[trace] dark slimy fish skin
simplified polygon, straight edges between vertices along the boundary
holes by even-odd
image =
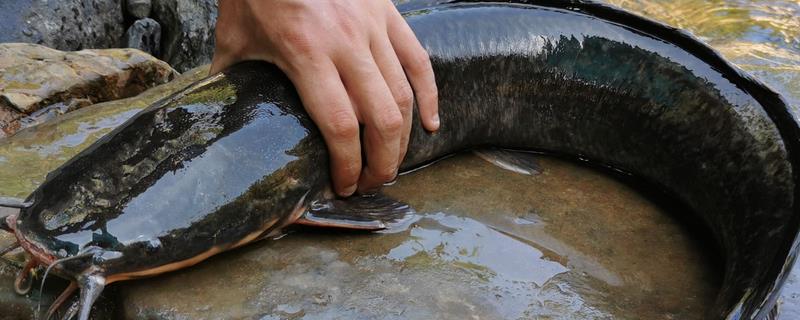
[[[719,297],[707,316],[711,319],[763,319],[773,308],[782,284],[796,256],[796,237],[800,224],[797,206],[800,130],[780,96],[724,61],[717,53],[682,32],[610,7],[579,1],[513,1],[509,3],[459,3],[435,5],[406,13],[407,20],[432,58],[439,90],[441,129],[435,135],[424,131],[416,118],[402,170],[410,170],[454,152],[486,147],[542,151],[579,157],[633,174],[667,191],[686,204],[708,225],[725,256],[725,276]],[[10,223],[23,246],[43,263],[78,256],[53,266],[56,273],[78,280],[82,287],[153,275],[192,265],[216,253],[259,239],[293,222],[316,201],[325,200],[329,183],[327,153],[319,132],[306,115],[290,82],[274,65],[252,62],[232,67],[146,109],[58,169],[28,198],[34,202]]]

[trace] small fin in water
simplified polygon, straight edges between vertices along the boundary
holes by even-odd
[[[543,171],[541,167],[538,163],[537,156],[533,153],[518,151],[514,151],[502,149],[482,149],[473,151],[477,156],[501,168],[514,172],[527,175],[535,175],[539,174]]]
[[[24,200],[16,198],[6,197],[0,196],[0,207],[23,209],[31,207],[34,204],[31,202],[27,202]]]
[[[326,227],[334,227],[361,230],[377,231],[386,229],[395,224],[400,222],[415,211],[408,205],[380,194],[370,196],[355,196],[344,199],[323,200],[314,202],[310,207],[295,223],[303,225]]]

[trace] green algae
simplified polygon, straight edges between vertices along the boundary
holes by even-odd
[[[236,89],[234,85],[228,82],[210,85],[200,91],[193,92],[179,99],[176,104],[181,105],[186,105],[202,103],[203,104],[216,103],[220,103],[224,105],[229,105],[235,103],[236,99]]]

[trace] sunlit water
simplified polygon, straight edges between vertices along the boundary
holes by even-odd
[[[386,192],[417,207],[421,218],[406,232],[382,235],[299,232],[273,242],[263,242],[213,259],[194,268],[162,277],[121,285],[117,293],[123,308],[118,312],[130,318],[211,318],[226,317],[263,319],[386,318],[434,318],[444,313],[453,317],[571,319],[698,319],[716,292],[719,273],[710,254],[672,217],[682,212],[667,212],[632,189],[603,174],[565,162],[543,159],[544,175],[529,177],[508,173],[470,156],[444,162],[402,179]],[[725,57],[784,95],[796,111],[800,103],[800,1],[686,0],[608,0],[613,4],[690,31],[720,51]],[[0,141],[0,195],[24,197],[52,170],[138,110],[143,104],[114,103],[77,112],[59,121],[26,130],[10,140]],[[783,319],[800,319],[800,284],[794,275],[784,291]],[[35,297],[18,299],[0,309],[25,316],[25,302],[35,301]],[[7,265],[0,269],[0,296],[5,297],[10,287]],[[176,87],[199,77],[198,73]],[[162,96],[152,94],[150,102]]]
[[[611,0],[607,2],[689,31],[722,53],[725,57],[784,95],[793,107],[796,114],[800,103],[800,1],[792,0]]]
[[[529,177],[501,169],[473,156],[458,156],[404,177],[384,191],[390,196],[407,202],[418,211],[418,219],[407,231],[385,234],[346,233],[303,229],[275,241],[267,241],[216,258],[184,272],[121,285],[121,299],[127,318],[165,318],[362,319],[700,319],[717,292],[721,273],[713,261],[715,255],[701,249],[685,228],[635,190],[600,172],[563,161],[542,157],[543,174]]]

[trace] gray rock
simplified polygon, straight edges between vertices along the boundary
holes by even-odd
[[[150,14],[151,8],[151,0],[127,0],[126,5],[127,13],[132,16],[138,19],[146,18]]]
[[[134,22],[126,32],[125,36],[126,40],[126,46],[130,48],[135,48],[144,51],[156,57],[159,53],[160,42],[161,36],[161,28],[158,22],[149,18],[144,18]]]
[[[20,42],[41,44],[53,48],[61,50],[80,50],[86,48],[106,48],[119,46],[124,32],[122,2],[118,0],[4,0],[0,2],[0,32],[0,42]]]
[[[18,43],[0,44],[0,137],[14,134],[20,128],[37,123],[59,113],[91,104],[133,96],[147,89],[172,80],[177,74],[169,65],[141,51],[133,49],[89,49],[78,51],[60,51],[34,44]],[[26,120],[27,115],[34,118]]]
[[[156,19],[161,25],[163,32],[160,58],[181,72],[203,64],[209,63],[213,55],[215,42],[214,29],[218,12],[217,0],[199,0],[193,1],[171,0],[155,0],[153,4],[152,17]]]

